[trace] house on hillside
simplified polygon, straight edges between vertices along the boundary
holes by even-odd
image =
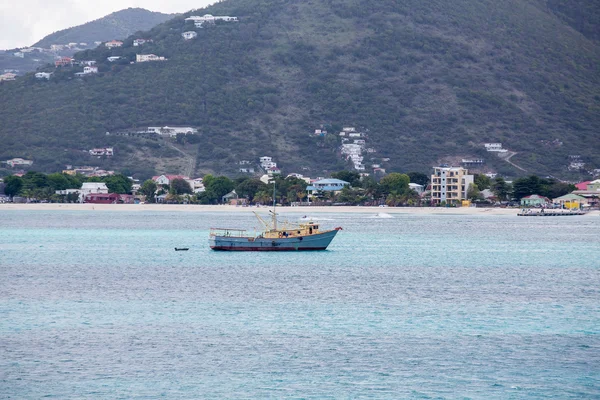
[[[110,62],[114,62],[120,59],[122,57],[118,56],[111,56],[106,58]]]
[[[93,74],[98,73],[98,67],[96,66],[85,66],[83,70],[83,73],[86,74]]]
[[[52,74],[53,73],[43,72],[39,72],[35,74],[35,78],[40,79],[45,79],[49,80]]]
[[[133,44],[134,47],[137,47],[142,45],[148,42],[152,42],[152,40],[150,39],[137,38],[139,39],[134,39]]]
[[[136,62],[140,63],[141,62],[162,61],[168,60],[164,57],[155,55],[156,54],[137,54],[136,57]]]
[[[186,22],[193,22],[196,28],[202,28],[204,24],[214,24],[218,21],[229,22],[238,22],[238,17],[222,16],[214,16],[210,14],[206,14],[203,16],[191,16],[185,19]]]
[[[28,160],[21,158],[14,158],[3,162],[6,163],[9,167],[13,168],[16,166],[20,167],[23,166],[30,166],[34,163],[33,162],[32,160]]]
[[[9,72],[10,73],[5,73],[1,75],[0,76],[0,81],[12,81],[16,80],[17,75]]]
[[[114,155],[114,149],[111,147],[108,147],[104,148],[96,148],[89,150],[89,154],[93,156],[105,156],[109,157]]]
[[[279,168],[275,167],[272,167],[267,169],[267,173],[269,176],[280,175],[281,175],[281,170]]]
[[[163,136],[175,137],[180,133],[185,135],[192,134],[197,134],[198,130],[195,128],[187,126],[165,126],[163,127],[148,127],[147,132],[157,134]]]
[[[485,143],[484,146],[486,150],[486,151],[491,152],[503,153],[509,151],[505,149],[504,150],[501,143]]]
[[[73,59],[70,57],[63,56],[55,60],[55,66],[58,67],[65,66],[69,66],[73,64]]]
[[[186,40],[190,40],[196,38],[197,36],[197,32],[193,31],[182,32],[182,37]]]
[[[105,45],[108,48],[115,48],[120,47],[124,44],[123,43],[122,41],[115,40],[111,40],[113,41],[106,42]]]

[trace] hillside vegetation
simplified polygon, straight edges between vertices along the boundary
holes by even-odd
[[[32,46],[38,47],[49,48],[53,44],[66,44],[72,42],[78,43],[82,42],[89,43],[93,43],[96,41],[107,41],[119,38],[124,38],[137,32],[147,30],[173,17],[173,15],[155,12],[140,8],[128,8],[110,14],[106,16],[84,24],[55,32],[45,37]]]
[[[531,173],[564,175],[569,154],[578,154],[588,163],[600,168],[600,47],[593,37],[578,31],[544,1],[446,0],[230,0],[171,19],[142,35],[155,41],[140,48],[133,47],[131,36],[120,49],[97,49],[76,55],[80,59],[97,59],[100,69],[99,75],[74,80],[72,70],[56,71],[53,80],[41,82],[30,77],[0,86],[4,106],[0,111],[0,158],[33,157],[38,168],[61,168],[64,163],[91,163],[80,149],[108,145],[115,146],[115,158],[101,165],[147,173],[174,153],[155,141],[107,136],[107,131],[156,125],[190,125],[200,127],[201,141],[196,144],[197,172],[235,173],[238,160],[253,160],[262,155],[270,155],[286,170],[316,174],[348,167],[337,155],[338,138],[315,139],[308,135],[322,124],[330,124],[332,132],[348,125],[368,129],[368,145],[378,151],[368,156],[391,159],[382,165],[389,170],[429,172],[429,167],[447,157],[485,156],[489,167],[510,176],[524,173],[484,152],[482,142],[499,142],[517,154],[511,160]],[[238,16],[241,21],[197,28],[183,20],[188,16],[205,14]],[[163,55],[168,61],[131,64],[137,53]],[[197,30],[197,39],[184,41],[181,32]],[[594,11],[598,10],[597,2],[578,0]],[[114,64],[105,60],[110,54],[124,57]],[[556,138],[563,145],[543,145]]]

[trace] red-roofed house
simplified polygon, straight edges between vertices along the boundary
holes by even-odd
[[[587,185],[592,182],[590,181],[587,181],[583,182],[580,183],[574,185],[577,189],[578,190],[587,190]]]
[[[106,42],[105,45],[108,48],[120,47],[124,44],[123,43],[122,41],[112,40],[113,41]]]
[[[73,61],[73,59],[69,57],[63,56],[56,60],[55,61],[55,65],[56,67],[63,66],[72,65]]]

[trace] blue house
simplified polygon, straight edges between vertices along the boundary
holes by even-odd
[[[317,192],[338,192],[351,183],[338,179],[330,178],[328,179],[322,179],[314,182],[306,188],[309,197],[314,197]]]

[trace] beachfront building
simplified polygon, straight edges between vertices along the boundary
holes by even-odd
[[[434,172],[431,178],[431,197],[432,205],[440,204],[443,202],[446,204],[461,204],[462,200],[466,200],[469,187],[474,183],[474,175],[469,175],[467,169],[460,167],[453,167],[442,166],[434,168]]]
[[[549,198],[542,196],[534,194],[533,195],[527,196],[522,198],[520,204],[524,207],[546,207],[551,203]]]
[[[553,199],[552,203],[556,205],[560,206],[560,208],[569,209],[578,209],[589,206],[589,201],[584,197],[571,193],[560,197]]]
[[[307,186],[306,190],[309,198],[317,197],[317,193],[330,192],[337,193],[341,191],[345,187],[350,185],[350,183],[339,179],[330,178],[328,179],[322,179],[312,182],[312,185]]]

